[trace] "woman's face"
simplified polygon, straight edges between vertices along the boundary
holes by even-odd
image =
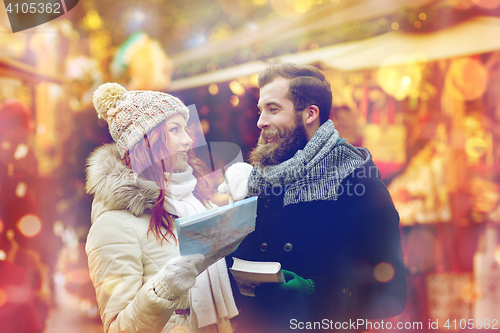
[[[185,119],[182,114],[178,113],[170,117],[166,120],[166,124],[169,135],[173,146],[177,152],[176,157],[176,162],[174,167],[174,171],[185,171],[188,166],[188,157],[187,152],[191,147],[193,140],[191,139],[186,131],[187,129],[187,124]]]

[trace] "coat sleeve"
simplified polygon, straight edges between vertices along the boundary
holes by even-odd
[[[96,293],[99,309],[105,332],[160,332],[168,321],[177,306],[178,299],[170,300],[159,297],[154,291],[156,276],[143,283],[143,266],[141,260],[142,253],[140,244],[134,231],[123,221],[109,212],[99,217],[92,226],[87,239],[86,249],[90,274]]]

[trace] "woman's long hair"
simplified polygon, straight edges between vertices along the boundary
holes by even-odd
[[[151,215],[148,231],[153,233],[159,242],[168,241],[169,234],[176,239],[173,232],[174,224],[174,216],[167,212],[164,207],[166,189],[173,173],[177,157],[176,150],[171,141],[165,122],[165,120],[152,130],[123,157],[122,163],[138,173],[141,177],[154,182],[160,187],[160,193],[154,204]],[[193,194],[205,207],[209,207],[209,200],[214,192],[208,181],[203,176],[208,173],[205,163],[196,157],[192,149],[188,149],[188,164],[192,167],[194,177],[198,180]],[[169,172],[169,179],[165,179],[164,172]],[[192,131],[188,129],[188,135],[192,137]]]

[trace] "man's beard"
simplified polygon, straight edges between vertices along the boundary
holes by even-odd
[[[297,117],[295,121],[296,126],[292,129],[285,129],[281,131],[278,129],[266,129],[262,130],[257,146],[250,152],[249,158],[251,164],[261,167],[276,165],[281,163],[293,157],[297,151],[304,148],[307,143],[307,136],[305,128],[301,121],[302,117]],[[272,143],[267,143],[267,139],[274,139]]]

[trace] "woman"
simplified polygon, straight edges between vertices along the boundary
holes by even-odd
[[[208,199],[211,191],[207,182],[202,178],[203,164],[193,156],[191,146],[193,142],[187,132],[188,109],[177,98],[164,93],[149,91],[129,91],[115,83],[108,83],[101,86],[94,94],[93,102],[99,117],[107,120],[110,133],[116,144],[101,146],[89,157],[87,172],[87,192],[94,195],[92,210],[92,226],[88,235],[86,247],[91,278],[94,285],[105,332],[217,332],[232,332],[229,319],[237,314],[229,283],[225,264],[222,259],[198,276],[200,267],[204,259],[202,255],[180,256],[175,227],[174,218],[200,213],[211,207]]]

